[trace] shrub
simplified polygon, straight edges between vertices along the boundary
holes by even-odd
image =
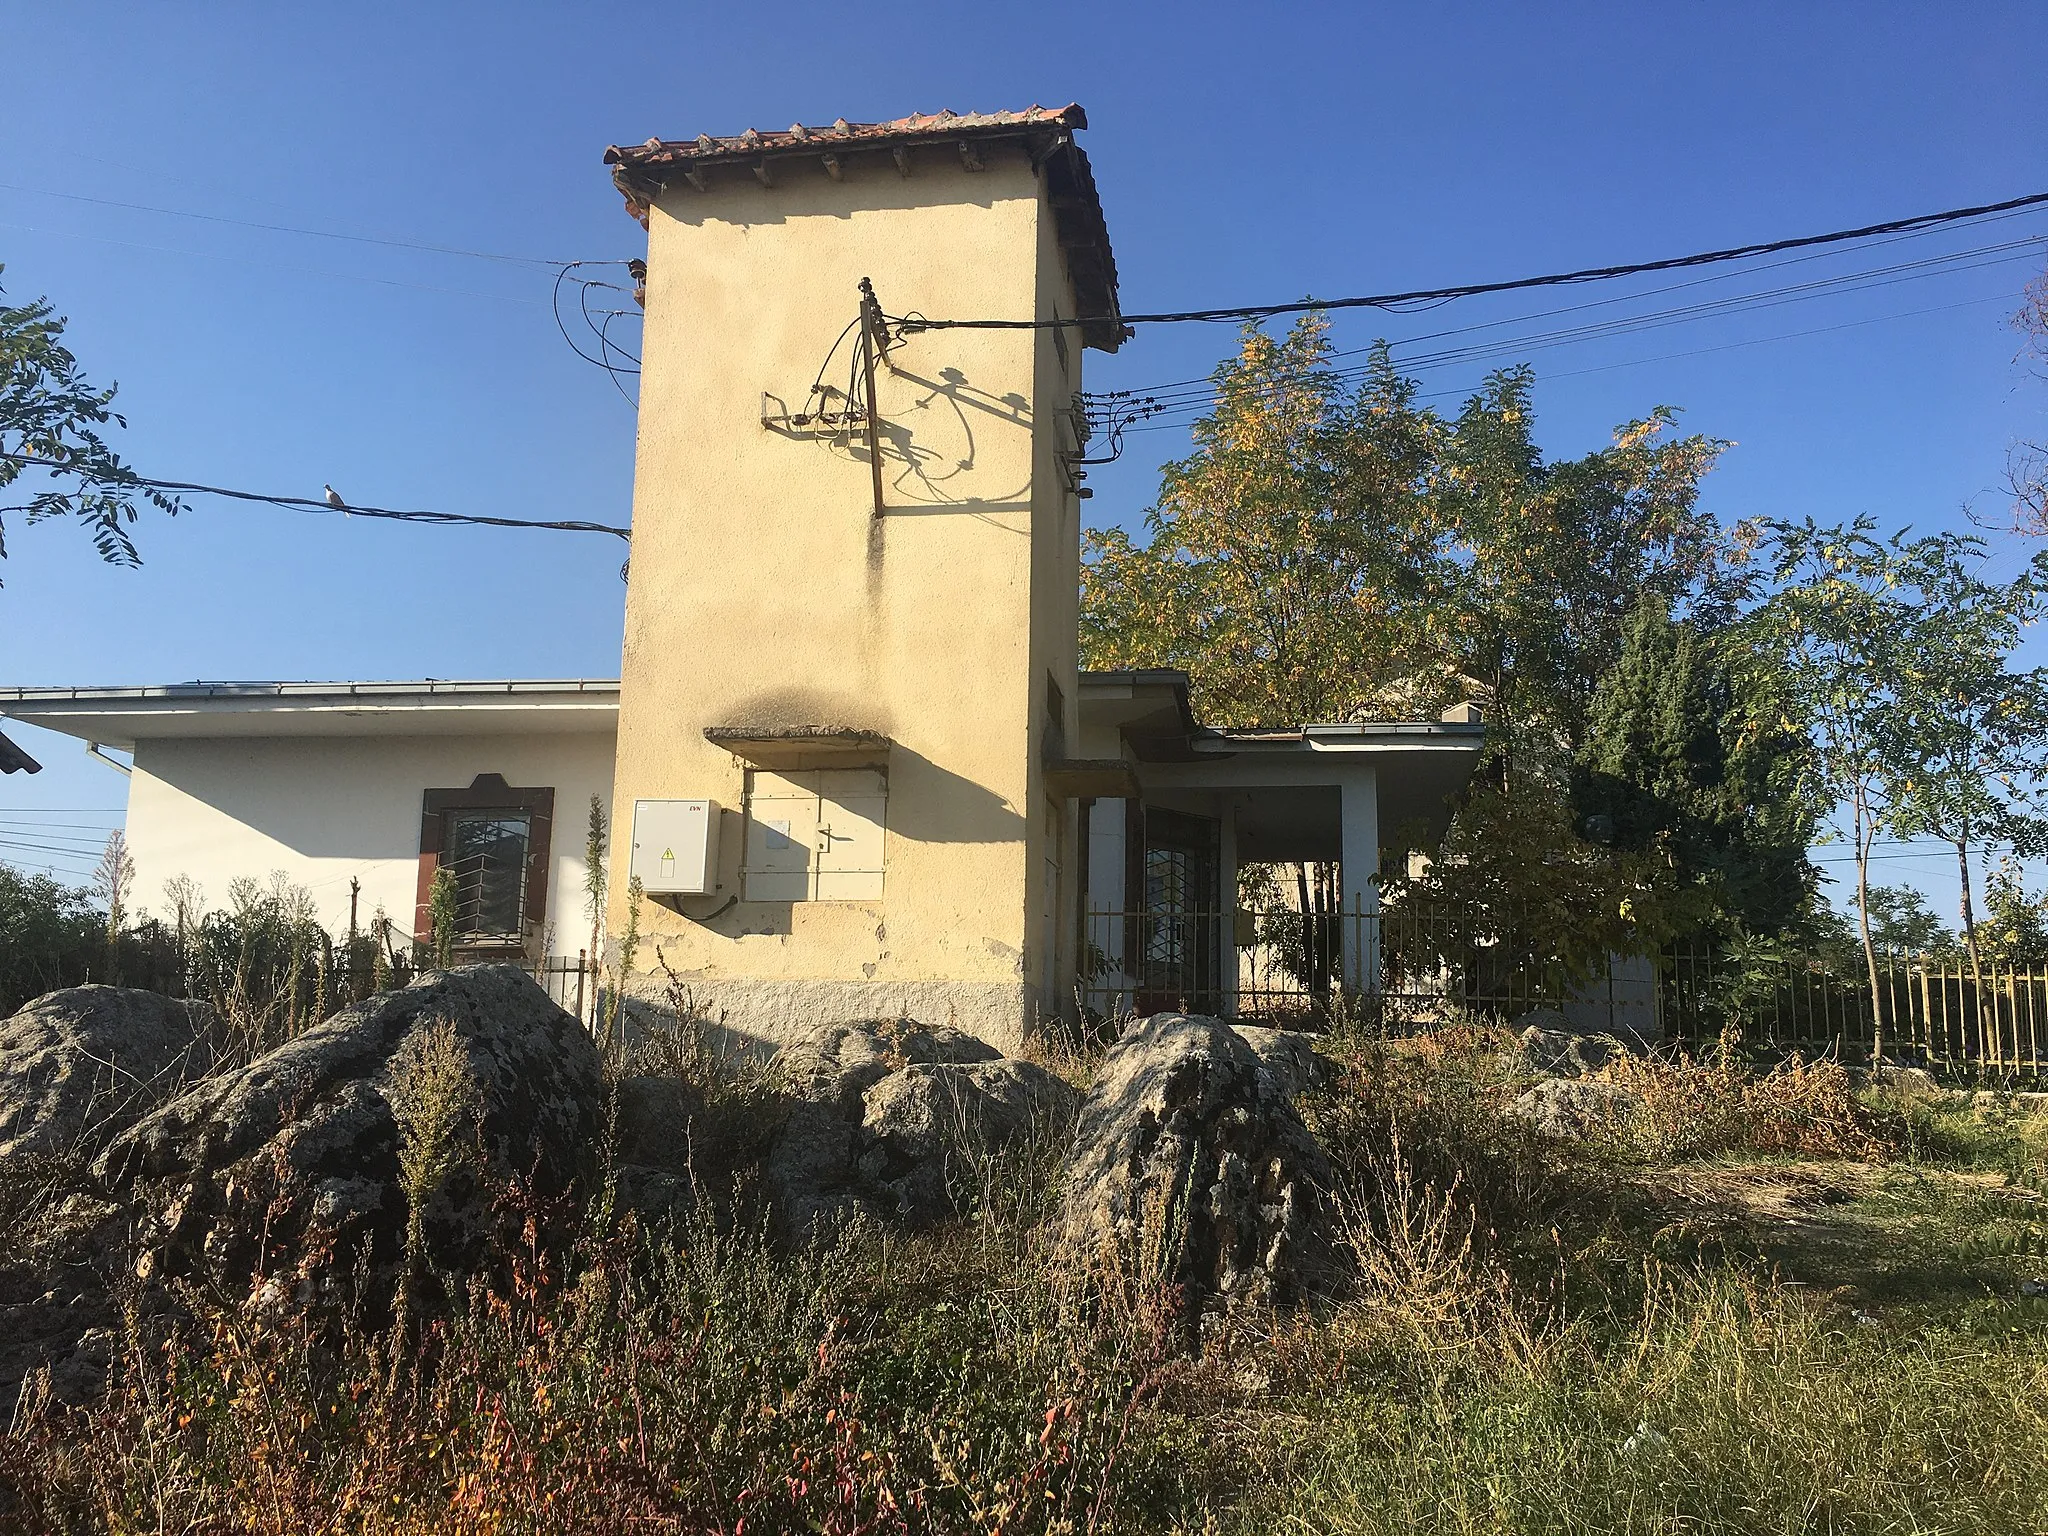
[[[1857,1099],[1848,1072],[1834,1060],[1806,1060],[1798,1054],[1760,1074],[1740,1057],[1738,1033],[1725,1032],[1718,1049],[1703,1061],[1682,1052],[1674,1056],[1618,1057],[1600,1070],[1599,1079],[1634,1092],[1642,1102],[1626,1123],[1626,1135],[1643,1155],[1665,1160],[1717,1155],[1738,1151],[1823,1158],[1878,1159],[1889,1150],[1875,1119]]]
[[[0,863],[0,1016],[11,1015],[29,1000],[43,993],[104,977],[106,953],[105,913],[96,909],[87,893],[41,875],[30,875]]]

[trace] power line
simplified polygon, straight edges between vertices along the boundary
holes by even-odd
[[[1935,314],[1991,302],[2011,302],[2018,294],[2000,293],[1912,310],[1754,338],[1583,368],[1556,372],[1543,376],[1549,381],[1590,375],[1619,369],[1713,354],[1720,352],[1838,332],[1886,322]],[[1135,432],[1185,429],[1186,422],[1170,420],[1131,428]],[[1471,392],[1463,389],[1447,389],[1422,393],[1415,398],[1422,400],[1446,399]],[[1511,353],[1516,349],[1507,346],[1502,352]]]
[[[1834,252],[1825,249],[1777,261],[1765,262],[1745,270],[1717,272],[1635,292],[1592,299],[1548,309],[1413,335],[1391,344],[1397,347],[1462,335],[1644,300],[1828,259]],[[1180,388],[1214,383],[1212,374],[1136,387],[1132,392],[1157,394]],[[2006,244],[1968,248],[1942,257],[1926,258],[1927,262],[1945,261],[2007,248]],[[1869,250],[1919,239],[1929,231],[1916,231],[1870,242]],[[1984,218],[1983,223],[1998,223],[2024,216],[2029,210],[2020,208]],[[1335,349],[1330,355],[1334,358],[1361,356],[1374,349],[1370,346]],[[1839,281],[1858,275],[1845,273]]]
[[[208,495],[330,515],[352,516],[435,525],[473,525],[506,528],[601,533],[630,541],[630,529],[582,520],[532,520],[479,515],[362,506],[351,503],[338,507],[326,501],[259,493],[204,484],[151,478],[132,474],[90,474],[67,461],[20,454],[0,453],[0,459],[25,465],[71,472],[103,485],[135,486],[158,490]]]
[[[1491,282],[1333,299],[1309,298],[1291,302],[1151,313],[1081,316],[1070,319],[934,319],[921,315],[888,318],[907,333],[940,329],[1059,329],[1088,324],[1135,325],[1198,322],[1245,322],[1304,312],[1436,304],[1482,295],[1598,281],[1746,259],[1775,253],[1914,231],[2048,203],[2048,191],[1999,202],[1912,216],[1854,228],[1751,244],[1650,261],[1597,267]]]
[[[0,839],[0,848],[9,848],[39,853],[58,858],[66,859],[89,865],[94,862],[98,852],[98,844],[90,851],[54,844],[48,844],[35,840]]]
[[[1390,343],[1396,365],[1406,371],[1423,370],[1606,338],[1819,299],[2034,258],[2048,240],[2046,234],[1744,294],[1557,329],[1406,356],[1398,356],[1398,349],[1423,341],[1518,323],[1512,318]],[[1219,388],[1213,378],[1137,388],[1125,392],[1142,396],[1168,416],[1206,407],[1215,400]],[[1327,369],[1327,378],[1349,381],[1367,376],[1371,363]],[[1282,384],[1314,378],[1320,369],[1276,377],[1272,382]]]
[[[4,854],[0,854],[0,862],[21,869],[40,871],[48,875],[64,876],[68,879],[80,874],[88,872],[59,865],[20,859]]]
[[[29,826],[0,824],[0,838],[13,839],[31,838],[53,844],[68,844],[82,849],[89,848],[96,851],[103,847],[113,828],[94,829],[99,835],[92,837],[80,837],[59,829],[64,824],[46,824],[42,826]]]

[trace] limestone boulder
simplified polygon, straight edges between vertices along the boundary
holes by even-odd
[[[398,1258],[407,1215],[394,1104],[409,1040],[446,1022],[458,1044],[467,1105],[450,1132],[454,1166],[425,1213],[429,1258],[445,1268],[472,1264],[505,1218],[493,1195],[516,1182],[543,1197],[566,1192],[587,1173],[602,1131],[601,1061],[585,1029],[516,966],[479,966],[423,974],[408,986],[353,1005],[248,1065],[198,1083],[138,1120],[107,1147],[94,1168],[105,1189],[146,1196],[148,1266],[182,1270],[204,1256],[221,1270],[333,1278],[365,1261],[374,1272]]]
[[[1617,1085],[1585,1078],[1548,1078],[1523,1093],[1508,1106],[1508,1114],[1544,1136],[1562,1140],[1581,1140],[1617,1134],[1625,1129],[1631,1116],[1644,1104],[1640,1095]]]
[[[1216,1018],[1161,1013],[1134,1021],[1106,1054],[1093,1089],[1082,1106],[1066,1172],[1065,1241],[1076,1254],[1179,1285],[1193,1312],[1212,1298],[1289,1297],[1316,1281],[1324,1263],[1319,1217],[1331,1175],[1326,1159],[1293,1106],[1290,1079],[1266,1063],[1238,1032]]]
[[[1234,1024],[1233,1030],[1276,1077],[1290,1097],[1324,1088],[1334,1079],[1336,1068],[1330,1060],[1315,1050],[1313,1037],[1303,1032]]]
[[[1519,1070],[1536,1074],[1572,1077],[1591,1076],[1617,1057],[1629,1054],[1627,1047],[1613,1036],[1585,1035],[1531,1025],[1521,1030],[1513,1048],[1511,1065]]]
[[[870,1087],[892,1072],[913,1064],[966,1063],[999,1060],[1003,1053],[975,1037],[946,1025],[927,1025],[908,1019],[827,1024],[791,1039],[775,1054],[776,1069],[792,1093],[811,1103],[831,1103],[853,1113]]]
[[[915,1228],[961,1214],[961,1194],[984,1154],[1016,1149],[1031,1137],[1064,1137],[1079,1094],[1034,1063],[1008,1058],[985,1042],[952,1028],[903,1020],[827,1026],[792,1041],[778,1053],[774,1067],[795,1099],[766,1159],[767,1182],[787,1234],[807,1241],[862,1213]]]
[[[926,1226],[960,1213],[959,1184],[972,1178],[987,1157],[1017,1150],[1035,1136],[1063,1138],[1080,1095],[1072,1087],[1032,1062],[1002,1058],[971,1062],[912,1063],[880,1080],[863,1096],[856,1168],[861,1189],[885,1214],[913,1226]]]
[[[146,991],[106,986],[84,986],[52,992],[34,1000],[0,1025],[0,1165],[23,1159],[97,1155],[105,1142],[212,1065],[207,1007]]]

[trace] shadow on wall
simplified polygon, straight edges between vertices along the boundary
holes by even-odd
[[[866,732],[884,736],[890,735],[891,719],[888,711],[871,698],[861,698],[812,687],[792,686],[761,691],[725,707],[716,725],[733,730],[771,732],[820,728]]]
[[[899,743],[891,752],[888,830],[893,835],[928,844],[1021,843],[1026,835],[1026,820],[1009,801],[986,787],[949,770]]]

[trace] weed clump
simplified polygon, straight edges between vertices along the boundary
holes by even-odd
[[[1643,1156],[1667,1161],[1741,1153],[1875,1161],[1890,1150],[1876,1119],[1858,1099],[1848,1071],[1832,1059],[1807,1060],[1797,1054],[1759,1074],[1741,1057],[1739,1033],[1731,1030],[1704,1060],[1687,1055],[1615,1058],[1600,1069],[1599,1080],[1628,1090],[1640,1100],[1627,1122],[1626,1133]]]

